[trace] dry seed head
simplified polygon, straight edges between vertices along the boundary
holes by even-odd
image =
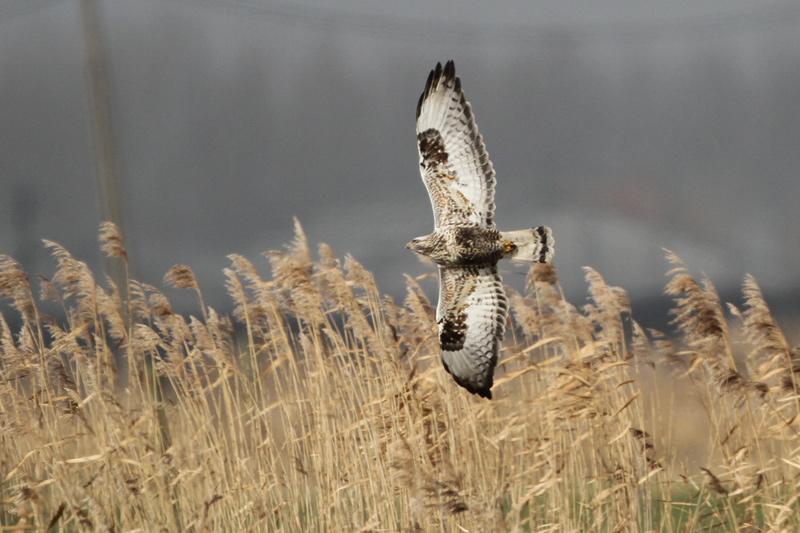
[[[153,314],[158,317],[168,316],[174,314],[169,301],[161,292],[152,292],[148,299],[148,304],[152,310]]]
[[[138,324],[134,327],[133,334],[133,343],[136,350],[142,352],[154,352],[161,343],[161,337],[151,328],[144,324]]]
[[[585,278],[589,286],[589,293],[596,306],[604,310],[617,315],[631,311],[629,298],[625,290],[620,287],[612,286],[608,285],[600,273],[590,267],[583,267]]]
[[[247,282],[251,289],[255,289],[266,283],[261,278],[256,268],[249,260],[238,254],[231,254],[226,257],[231,261],[232,269]]]
[[[5,369],[21,366],[22,362],[21,354],[17,349],[11,330],[1,313],[0,315],[0,364]]]
[[[190,266],[177,264],[170,268],[163,278],[164,283],[175,288],[190,289],[198,290],[198,285],[195,276]]]
[[[727,325],[725,321],[716,289],[707,277],[703,277],[700,284],[690,275],[681,260],[671,252],[667,251],[667,259],[676,266],[666,274],[671,277],[665,288],[665,293],[673,297],[676,306],[671,312],[674,317],[672,321],[684,334],[689,342],[702,341],[712,338],[727,341]]]
[[[118,226],[110,221],[103,221],[99,227],[99,239],[101,250],[109,257],[120,257],[127,261],[128,255],[124,243],[124,238]]]
[[[62,502],[57,509],[49,521],[47,526],[46,531],[49,531],[54,528],[62,516],[66,508],[66,503]]]
[[[307,237],[302,226],[297,217],[293,217],[293,227],[294,225],[295,238],[290,248],[292,252],[303,257],[307,262],[311,262]]]
[[[348,254],[345,258],[344,267],[347,272],[347,277],[348,281],[352,281],[357,285],[373,294],[378,295],[378,290],[373,275],[353,257]]]
[[[8,299],[12,300],[13,306],[21,315],[26,316],[33,309],[33,305],[28,277],[16,260],[6,255],[0,255],[0,299]]]
[[[527,305],[523,297],[512,287],[507,290],[507,295],[510,305],[510,314],[517,326],[521,328],[524,334],[530,337],[538,337],[540,334],[538,313],[535,307]]]
[[[630,305],[626,292],[621,288],[608,285],[600,274],[590,267],[583,267],[585,278],[588,284],[590,298],[594,305],[586,306],[586,314],[597,326],[597,338],[616,343],[623,343],[624,331],[621,319],[623,314],[630,314]]]
[[[100,287],[96,287],[95,297],[97,301],[97,307],[99,312],[106,320],[108,324],[108,332],[113,339],[119,341],[125,340],[127,336],[127,329],[123,319],[119,311],[120,307],[120,302],[112,296],[107,293]]]
[[[11,257],[6,255],[0,255],[0,296],[12,298],[13,293],[20,289],[28,289],[29,286],[27,274],[22,269],[18,262]]]
[[[249,307],[248,298],[241,281],[235,271],[228,268],[224,268],[223,273],[226,279],[225,286],[229,295],[234,302],[234,315],[239,321],[243,322],[247,320],[246,312]]]
[[[558,282],[558,278],[556,270],[553,264],[547,263],[533,263],[528,274],[528,285],[530,285],[534,282],[539,283],[543,283],[551,285],[556,285]]]
[[[338,264],[338,260],[335,256],[330,246],[325,243],[321,243],[318,247],[319,264],[324,268],[335,268]]]
[[[720,479],[710,470],[706,468],[699,468],[707,477],[707,483],[710,488],[715,492],[722,495],[727,495],[729,491],[725,487],[722,483]]]
[[[143,318],[148,316],[147,299],[143,285],[135,280],[129,280],[128,285],[129,302],[128,303],[132,318]]]
[[[767,356],[776,355],[789,355],[789,345],[781,329],[775,321],[765,300],[758,284],[752,275],[746,274],[742,289],[745,300],[745,309],[743,313],[743,321],[746,333],[755,346],[765,352]]]
[[[427,298],[424,292],[415,279],[405,274],[407,295],[405,299],[405,305],[411,312],[417,320],[425,323],[432,322],[434,315],[434,310]]]
[[[95,290],[95,282],[91,271],[85,263],[76,259],[61,245],[53,241],[43,240],[45,247],[49,249],[52,255],[56,260],[58,268],[51,281],[56,285],[62,287],[64,299],[75,297],[84,300],[90,300]],[[86,302],[86,306],[91,306],[91,302]]]
[[[789,363],[785,369],[784,377],[782,379],[781,384],[784,390],[788,392],[796,392],[800,386],[800,346],[794,346],[789,353]]]

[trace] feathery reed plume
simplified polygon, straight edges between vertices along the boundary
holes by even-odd
[[[231,263],[233,269],[238,275],[244,279],[248,287],[256,293],[269,283],[264,281],[253,264],[249,260],[238,254],[231,254],[227,256]]]
[[[510,314],[516,324],[522,331],[526,338],[532,344],[541,333],[539,329],[539,318],[536,309],[528,304],[520,293],[509,286],[506,290],[507,297],[510,303]]]
[[[702,283],[698,283],[689,273],[683,261],[671,251],[665,250],[666,259],[674,266],[667,274],[671,278],[665,288],[665,293],[673,297],[676,306],[670,311],[673,316],[672,322],[677,327],[690,347],[700,359],[708,364],[719,386],[723,389],[737,389],[746,382],[737,369],[730,345],[728,328],[716,290],[708,278],[703,278]]]
[[[563,298],[557,284],[559,279],[552,264],[534,263],[529,270],[525,283],[525,297],[532,302],[530,309],[535,312],[538,331],[537,336],[541,339],[548,337],[558,337],[565,339],[575,336],[570,327],[574,319],[574,314]],[[578,345],[576,340],[573,349]]]
[[[100,287],[96,287],[96,299],[97,311],[105,320],[108,327],[108,332],[112,339],[116,341],[124,341],[127,337],[127,328],[124,320],[120,313],[121,303],[118,292],[112,281],[108,280],[112,288],[111,295]]]
[[[556,270],[554,265],[550,263],[533,263],[528,274],[530,283],[534,282],[552,285],[557,285],[559,282]]]
[[[767,359],[760,365],[756,365],[760,375],[765,376],[772,375],[777,368],[783,369],[782,386],[787,390],[798,391],[797,377],[800,373],[800,357],[792,351],[781,329],[775,321],[765,300],[758,284],[752,275],[746,274],[742,289],[745,300],[745,308],[742,314],[744,329],[749,340],[760,354]]]
[[[583,267],[585,278],[589,286],[589,295],[594,305],[587,306],[586,311],[587,316],[595,322],[598,333],[598,338],[605,341],[618,346],[624,351],[624,330],[622,322],[622,315],[630,312],[630,304],[626,293],[622,288],[609,286],[598,272],[589,267]]]
[[[170,303],[166,296],[150,286],[144,294],[148,294],[147,299],[147,304],[153,316],[157,318],[162,317],[169,316],[174,314]]]
[[[22,359],[22,355],[18,349],[15,342],[10,328],[4,317],[0,313],[0,367],[6,375],[6,379],[10,378],[11,370],[18,371],[25,367]]]
[[[163,282],[171,287],[183,289],[192,289],[197,290],[199,287],[193,271],[189,266],[183,265],[173,265],[163,277]]]
[[[131,318],[134,322],[138,320],[145,320],[149,315],[149,310],[147,302],[147,297],[143,285],[139,282],[135,280],[128,280],[128,287],[129,307]]]
[[[416,319],[425,322],[432,322],[435,312],[433,308],[419,284],[417,280],[405,275],[407,294],[405,303]]]
[[[27,274],[22,269],[18,262],[9,256],[5,255],[0,255],[0,300],[5,299],[11,300],[13,307],[22,317],[27,318],[31,316],[34,308],[31,290]]]
[[[691,276],[682,260],[671,251],[665,250],[666,259],[674,266],[666,275],[671,278],[665,289],[665,293],[673,297],[677,306],[673,311],[673,322],[683,333],[689,342],[704,342],[710,339],[716,341],[727,341],[727,326],[723,317],[718,298],[712,286],[708,283],[701,285]]]
[[[121,232],[116,224],[110,221],[103,221],[99,227],[99,241],[102,252],[109,257],[118,257],[127,261],[128,255],[125,246],[123,237]]]
[[[225,286],[228,293],[234,303],[233,314],[240,322],[245,322],[249,320],[248,313],[248,299],[243,285],[236,272],[231,269],[226,268],[222,270],[225,277]]]
[[[192,269],[185,265],[175,265],[168,270],[163,279],[164,283],[173,287],[183,289],[189,289],[193,290],[196,296],[204,321],[208,322],[208,311],[201,291],[195,275]]]
[[[271,265],[277,294],[291,315],[302,318],[305,323],[313,329],[319,328],[322,324],[326,322],[323,299],[313,277],[314,270],[306,235],[298,220],[294,219],[295,238],[284,252],[272,251],[265,254]]]
[[[78,306],[73,318],[86,322],[94,322],[96,318],[95,294],[96,284],[91,271],[85,262],[76,259],[62,246],[52,241],[43,240],[45,247],[50,250],[52,256],[56,259],[57,265],[56,273],[52,278],[52,282],[61,289],[60,300],[74,300]]]

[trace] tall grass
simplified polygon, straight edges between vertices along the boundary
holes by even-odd
[[[165,274],[165,285],[195,294],[198,308],[191,317],[175,313],[161,289],[130,279],[121,291],[109,279],[97,280],[88,267],[56,243],[46,242],[58,266],[51,279],[41,278],[38,300],[29,278],[12,258],[0,257],[0,295],[14,312],[15,331],[0,317],[0,524],[14,530],[73,530],[464,531],[708,531],[791,531],[800,528],[799,350],[791,348],[752,277],[744,279],[742,307],[725,310],[709,279],[694,277],[673,253],[666,292],[674,301],[675,336],[647,330],[633,319],[624,289],[608,285],[597,271],[586,268],[589,302],[579,308],[564,300],[553,267],[534,265],[523,293],[510,291],[510,322],[491,402],[470,395],[453,383],[439,364],[434,310],[420,286],[427,280],[407,278],[406,300],[400,305],[380,293],[371,274],[350,256],[340,260],[323,244],[314,260],[301,227],[296,224],[294,240],[285,249],[267,254],[272,274],[266,279],[246,258],[233,254],[223,275],[235,309],[229,318],[206,305],[192,269],[178,265]],[[128,261],[122,236],[112,224],[101,227],[101,249],[118,261]],[[41,301],[52,301],[63,309],[63,320],[43,315]]]

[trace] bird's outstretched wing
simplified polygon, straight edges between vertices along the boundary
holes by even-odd
[[[507,314],[507,302],[501,279],[494,265],[461,267],[439,267],[440,284],[437,318],[442,361],[445,368],[453,377],[457,383],[471,392],[486,398],[491,398],[491,387],[493,383],[493,373],[504,333]]]
[[[418,102],[416,128],[422,178],[428,191],[433,209],[436,227],[455,224],[467,224],[494,227],[494,204],[495,173],[470,107],[462,91],[460,79],[455,75],[454,61],[448,61],[444,68],[439,63],[430,73],[424,90]]]

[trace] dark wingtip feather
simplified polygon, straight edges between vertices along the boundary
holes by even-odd
[[[490,400],[492,399],[492,393],[490,389],[489,388],[485,388],[485,389],[470,391],[479,396]]]
[[[455,69],[454,62],[451,58],[451,60],[447,61],[444,70],[444,76],[447,81],[451,80],[455,78]]]
[[[455,381],[469,392],[478,396],[488,399],[492,399],[491,382],[487,384],[482,387],[476,387],[469,383],[463,380],[456,378]]]
[[[436,67],[430,71],[425,84],[425,87],[419,98],[417,105],[416,112],[416,117],[419,118],[421,111],[422,104],[427,97],[430,93],[432,88],[440,75],[441,71],[441,64],[437,63]]]
[[[476,386],[452,372],[446,362],[442,358],[442,362],[445,369],[453,378],[457,384],[471,393],[490,400],[492,399],[492,395],[491,388],[493,384],[492,376],[489,376],[487,380],[485,380],[482,386]]]
[[[441,62],[437,62],[435,68],[430,71],[423,91],[418,100],[416,111],[416,116],[418,119],[421,113],[421,108],[424,101],[439,84],[443,78],[446,82],[455,82],[456,91],[460,93],[460,79],[455,76],[455,67],[453,59],[447,61],[443,69]]]

